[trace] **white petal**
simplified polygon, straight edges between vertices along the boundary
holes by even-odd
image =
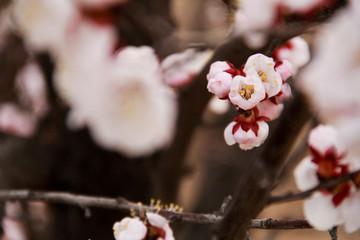
[[[314,148],[321,154],[325,154],[325,153],[329,148],[334,147],[337,149],[339,154],[343,151],[343,147],[338,140],[338,136],[337,131],[333,126],[327,125],[320,125],[313,129],[312,129],[309,135],[308,144]]]
[[[234,135],[232,133],[233,126],[237,123],[235,122],[230,122],[232,123],[228,124],[224,131],[224,137],[225,141],[228,145],[232,145],[236,143],[235,138],[234,140]]]
[[[306,218],[313,227],[318,230],[322,231],[326,231],[339,224],[342,222],[341,214],[340,210],[333,205],[332,200],[332,195],[325,195],[321,193],[316,193],[309,199],[305,200],[304,205],[304,214]]]
[[[318,185],[319,184],[319,180],[317,176],[317,165],[311,161],[311,157],[306,157],[308,158],[303,159],[300,163],[295,169],[294,171],[295,181],[298,187],[301,191],[305,191],[310,189]]]
[[[167,220],[163,217],[155,213],[152,213],[148,212],[150,213],[146,213],[147,218],[150,224],[151,225],[158,228],[163,229],[165,232],[165,239],[163,240],[172,240],[174,239],[172,230],[169,225]]]
[[[341,205],[341,211],[345,221],[345,228],[346,232],[351,233],[357,231],[360,227],[360,192],[354,192],[356,193],[352,193],[348,198],[347,197]]]

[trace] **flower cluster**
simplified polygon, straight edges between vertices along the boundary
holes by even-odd
[[[297,167],[294,172],[296,182],[299,189],[306,191],[316,186],[320,183],[327,180],[338,178],[358,169],[356,166],[356,161],[345,153],[344,147],[339,139],[337,130],[333,127],[329,125],[320,125],[312,130],[309,136],[308,143],[312,155],[304,159]],[[328,230],[337,225],[344,224],[346,232],[354,232],[360,228],[360,221],[358,216],[360,215],[360,179],[358,174],[354,179],[343,182],[332,188],[316,192],[308,199],[304,202],[304,212],[305,216],[312,226],[319,230],[323,231]]]
[[[145,215],[145,220],[141,222],[141,219],[137,217],[129,218],[131,217],[126,217],[120,221],[115,223],[113,227],[114,232],[114,236],[116,240],[142,240],[146,239],[163,240],[174,240],[173,233],[169,225],[167,220],[163,217],[155,213],[147,212]]]
[[[281,61],[275,62],[273,59],[261,54],[256,54],[249,57],[245,65],[237,70],[231,63],[220,61],[213,63],[207,76],[208,82],[207,89],[221,99],[225,100],[227,99],[236,107],[240,115],[233,120],[226,128],[224,134],[225,140],[228,145],[238,143],[241,149],[246,150],[259,146],[267,138],[269,129],[268,124],[264,121],[269,121],[278,117],[282,110],[283,106],[282,101],[291,96],[290,86],[285,82],[290,75],[290,62],[286,61]]]

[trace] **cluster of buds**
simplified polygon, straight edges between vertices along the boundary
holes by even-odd
[[[249,150],[262,144],[268,136],[269,129],[268,125],[265,121],[273,120],[279,116],[283,108],[283,100],[291,96],[290,86],[285,82],[291,76],[291,63],[286,60],[273,61],[275,60],[262,54],[256,54],[249,57],[246,63],[243,67],[236,69],[233,64],[227,61],[218,61],[213,63],[207,76],[208,82],[207,88],[212,93],[216,95],[219,99],[228,100],[235,106],[239,114],[226,128],[224,134],[225,140],[228,145],[232,145],[238,143],[240,148],[244,150]]]
[[[297,185],[301,190],[305,191],[310,189],[325,181],[342,177],[352,171],[358,170],[355,166],[353,159],[347,155],[339,139],[337,130],[333,127],[328,125],[321,125],[311,131],[308,141],[311,156],[305,158],[297,167],[294,172]],[[360,193],[358,190],[360,177],[358,173],[354,178],[343,182],[334,187],[314,193],[311,198],[306,200],[304,204],[304,214],[308,221],[318,230],[328,230],[337,225],[341,224],[345,224],[345,230],[348,232],[353,232],[360,228],[360,222],[358,218],[360,211]]]
[[[120,221],[115,223],[113,227],[114,234],[115,240],[143,240],[147,239],[156,240],[174,240],[173,232],[169,225],[168,221],[157,213],[161,210],[176,212],[181,212],[184,210],[180,207],[172,203],[168,205],[166,204],[162,204],[160,200],[155,201],[154,199],[151,199],[150,206],[151,211],[148,208],[145,212],[142,207],[142,203],[138,203],[138,207],[136,210],[131,208],[130,213],[131,217],[125,217]]]

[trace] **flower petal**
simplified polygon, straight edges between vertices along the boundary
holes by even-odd
[[[321,193],[316,193],[309,199],[305,200],[304,205],[304,214],[306,218],[313,227],[318,230],[322,231],[326,231],[337,225],[342,223],[341,213],[339,209],[334,206],[332,202],[332,195],[325,195]]]
[[[317,176],[317,165],[311,161],[311,157],[306,157],[308,158],[303,159],[300,163],[295,169],[294,171],[295,181],[298,187],[301,191],[305,191],[310,189],[318,185],[319,184],[319,180]]]

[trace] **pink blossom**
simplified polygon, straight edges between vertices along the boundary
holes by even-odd
[[[231,65],[229,65],[229,63],[225,61],[217,61],[213,63],[212,63],[210,67],[209,72],[207,75],[207,80],[214,78],[218,73],[225,72],[230,69],[231,69]]]
[[[31,137],[34,133],[36,128],[36,124],[35,120],[31,114],[20,109],[15,104],[9,103],[5,103],[0,106],[0,130],[8,134],[12,134],[21,137]]]
[[[279,73],[281,77],[283,82],[284,82],[291,76],[292,66],[291,62],[285,59],[279,62],[275,65],[275,71]]]
[[[282,61],[286,60],[290,62],[292,67],[291,68],[291,72],[294,76],[298,71],[299,69],[309,62],[310,58],[310,50],[308,45],[306,41],[300,37],[296,37],[287,41],[286,44],[275,49],[273,56],[277,61]]]
[[[120,221],[121,222],[116,222],[113,227],[114,235],[115,239],[118,240],[141,240],[145,239],[148,230],[144,223],[137,218],[133,218],[125,217],[125,218]]]
[[[245,71],[246,75],[251,74],[252,71],[255,71],[261,79],[268,97],[270,97],[274,96],[280,92],[282,84],[282,80],[280,75],[279,73],[275,71],[275,63],[272,58],[270,58],[262,54],[255,54],[251,56],[250,56],[247,61],[244,68],[244,73]]]
[[[231,85],[229,96],[230,101],[235,105],[239,107],[244,110],[248,110],[256,106],[259,102],[265,98],[265,89],[260,78],[256,73],[251,74],[250,73],[245,77],[241,76],[237,76],[232,80]]]
[[[262,101],[256,105],[256,106],[259,111],[259,115],[265,117],[266,117],[270,120],[273,120],[279,117],[284,107],[284,105],[282,104],[276,104],[271,101],[268,99],[264,101]]]
[[[283,83],[281,89],[281,90],[278,94],[271,98],[269,99],[273,102],[277,104],[279,104],[283,103],[284,100],[287,100],[291,98],[292,96],[292,94],[290,86],[288,83]]]
[[[220,98],[221,99],[227,98],[228,95],[230,91],[231,85],[233,78],[231,75],[231,74],[224,72],[219,72],[221,73],[217,73],[213,78],[208,78],[208,82],[207,87],[208,91],[214,94]]]

